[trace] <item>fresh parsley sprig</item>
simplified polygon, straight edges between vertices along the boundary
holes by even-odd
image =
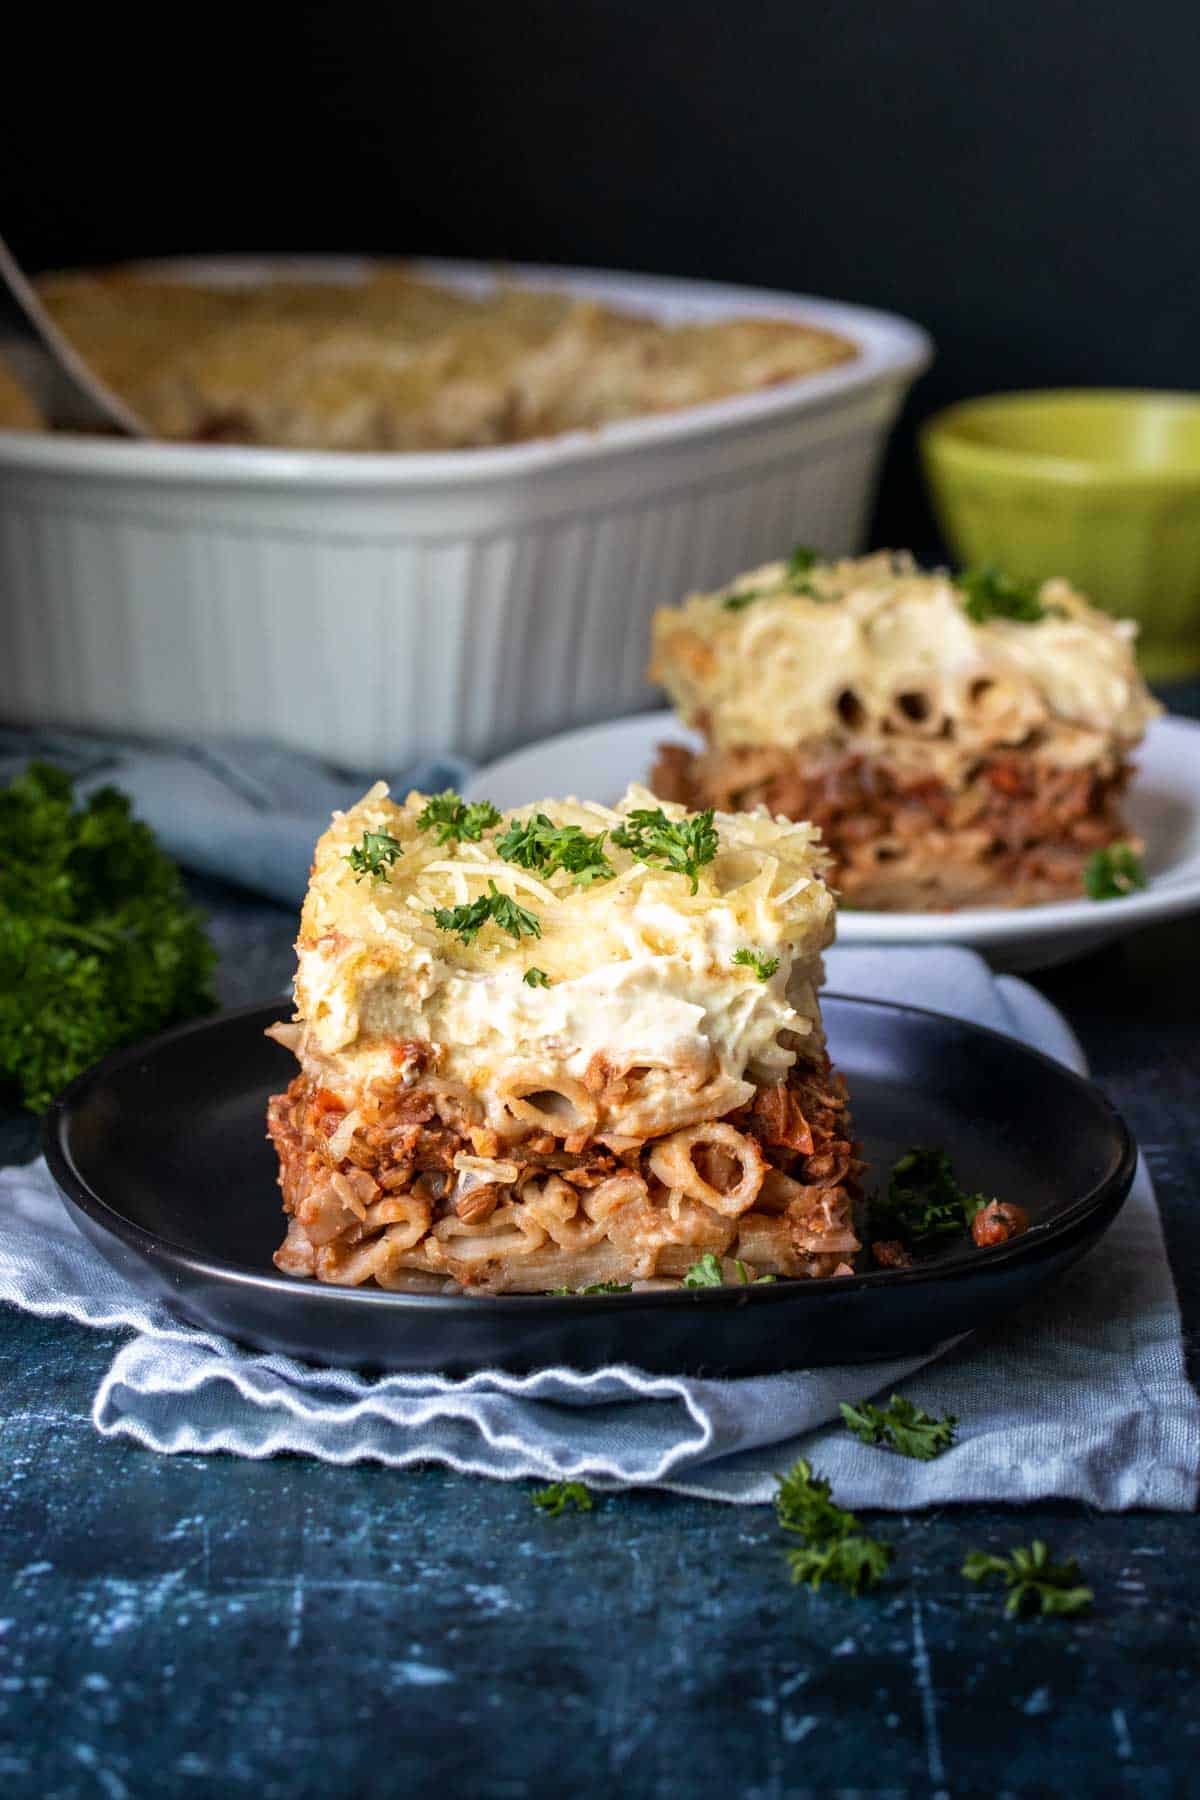
[[[368,876],[375,880],[386,881],[391,868],[403,853],[403,847],[393,835],[387,832],[374,832],[366,830],[358,844],[347,853],[345,859],[355,874],[357,882]]]
[[[690,879],[692,894],[698,891],[698,875],[700,868],[713,861],[719,851],[719,836],[714,824],[714,810],[710,809],[675,820],[668,819],[661,807],[656,809],[635,809],[628,815],[626,823],[611,832],[612,842],[627,849],[640,861],[650,864],[659,864]]]
[[[683,1286],[690,1288],[719,1287],[724,1285],[722,1268],[720,1260],[714,1253],[710,1252],[705,1254],[687,1270],[683,1278]]]
[[[433,832],[439,844],[461,841],[479,842],[484,831],[500,823],[501,813],[488,801],[467,803],[455,790],[448,789],[429,799],[417,820],[419,829]]]
[[[562,869],[569,873],[576,884],[587,887],[596,881],[612,879],[616,872],[604,852],[606,833],[589,834],[577,825],[556,826],[544,812],[529,819],[512,823],[504,834],[496,840],[496,850],[504,860],[547,877]]]
[[[780,1528],[801,1538],[801,1546],[786,1553],[794,1583],[804,1583],[817,1592],[825,1581],[842,1586],[857,1596],[875,1587],[885,1574],[894,1554],[892,1546],[868,1536],[855,1515],[832,1502],[830,1482],[816,1475],[807,1460],[801,1457],[785,1475],[779,1477],[775,1505]]]
[[[964,610],[974,623],[985,623],[993,619],[1006,619],[1024,623],[1035,623],[1046,617],[1048,612],[1038,597],[1038,584],[1019,580],[1009,576],[993,564],[963,571],[958,577],[956,584],[964,596]]]
[[[489,892],[473,901],[450,908],[433,908],[434,921],[440,929],[455,932],[464,944],[471,945],[485,924],[492,922],[516,940],[526,936],[541,938],[542,926],[536,915],[521,906],[510,897],[499,892],[493,880],[489,880]]]
[[[957,1419],[953,1414],[938,1419],[902,1396],[894,1394],[885,1409],[865,1402],[857,1407],[843,1401],[840,1409],[845,1426],[861,1441],[867,1444],[889,1448],[904,1456],[921,1461],[932,1460],[950,1448],[955,1440]]]
[[[759,981],[765,983],[776,973],[780,965],[780,958],[744,946],[734,952],[732,962],[736,965],[752,968]]]
[[[807,578],[820,559],[817,551],[806,545],[797,545],[788,557],[785,567],[785,590],[817,599],[823,598]],[[755,601],[781,590],[757,588],[742,588],[726,595],[722,603],[724,610],[739,611]]]
[[[877,1238],[898,1238],[915,1250],[929,1249],[969,1228],[978,1212],[988,1201],[982,1193],[969,1194],[958,1185],[949,1156],[943,1150],[914,1147],[901,1156],[893,1166],[886,1195],[875,1195],[868,1206],[872,1235]]]
[[[597,1295],[621,1293],[632,1291],[632,1283],[622,1283],[612,1280],[593,1284],[577,1289],[566,1286],[549,1290],[551,1296]]]
[[[754,1276],[745,1262],[740,1259],[734,1259],[740,1285],[753,1285],[774,1284],[777,1278],[774,1274],[769,1274]]]
[[[1007,1590],[1005,1611],[1009,1616],[1078,1614],[1090,1608],[1094,1598],[1093,1590],[1080,1583],[1078,1563],[1072,1558],[1057,1564],[1051,1561],[1045,1541],[1035,1539],[1028,1548],[1017,1546],[1007,1557],[977,1550],[969,1553],[961,1571],[965,1578],[977,1583],[999,1577]]]
[[[1084,886],[1087,894],[1094,902],[1122,897],[1147,886],[1147,877],[1142,860],[1128,843],[1119,843],[1095,850],[1087,861],[1084,871]]]
[[[577,1481],[565,1482],[558,1481],[532,1492],[530,1496],[533,1505],[550,1517],[558,1517],[571,1508],[579,1512],[590,1512],[593,1508],[593,1499],[585,1484]]]
[[[549,988],[551,981],[547,973],[537,966],[530,966],[524,973],[522,979],[524,984],[532,988]]]

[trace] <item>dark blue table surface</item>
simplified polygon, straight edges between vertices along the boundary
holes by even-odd
[[[90,1401],[119,1337],[0,1309],[0,1797],[287,1796],[430,1793],[446,1795],[737,1795],[763,1800],[811,1794],[1200,1794],[1200,1540],[1195,1516],[1096,1515],[1079,1506],[965,1507],[886,1520],[900,1553],[886,1588],[865,1601],[789,1588],[770,1509],[739,1509],[647,1493],[600,1498],[592,1515],[549,1521],[531,1508],[528,1489],[425,1470],[339,1469],[288,1456],[260,1464],[219,1456],[159,1457],[95,1435]],[[1196,1378],[1200,1288],[1200,968],[1196,921],[1181,921],[1037,978],[1081,1035],[1097,1078],[1137,1132],[1156,1180]],[[1037,1536],[1079,1559],[1098,1599],[1088,1619],[1015,1623],[957,1575],[966,1548]],[[198,885],[222,952],[221,997],[231,1004],[275,993],[290,976],[293,917],[233,891]],[[0,1117],[0,1161],[23,1160],[34,1142],[25,1120]],[[1200,687],[1174,691],[1174,709],[1200,715]]]

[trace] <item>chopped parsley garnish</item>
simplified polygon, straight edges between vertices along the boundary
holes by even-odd
[[[713,860],[719,851],[719,837],[713,822],[715,812],[711,808],[676,821],[668,819],[662,809],[635,809],[628,816],[626,823],[612,832],[612,842],[629,850],[641,862],[659,864],[690,879],[692,894],[698,891],[698,870]]]
[[[771,956],[764,952],[755,951],[747,947],[741,947],[733,954],[732,962],[736,965],[752,968],[759,981],[765,983],[776,973],[780,965],[779,956]]]
[[[455,790],[448,789],[430,799],[416,821],[420,829],[434,832],[438,844],[460,841],[479,842],[484,831],[499,823],[502,814],[488,801],[467,803]]]
[[[1115,844],[1094,851],[1085,865],[1084,876],[1085,891],[1092,900],[1100,901],[1121,897],[1147,887],[1147,878],[1142,860],[1129,844]]]
[[[993,564],[978,568],[964,571],[957,577],[957,585],[964,595],[964,606],[968,616],[977,624],[999,618],[1034,624],[1048,615],[1038,596],[1038,584],[1019,580],[1009,576]]]
[[[564,1482],[558,1481],[532,1492],[530,1498],[535,1507],[551,1517],[558,1517],[571,1508],[581,1512],[590,1512],[593,1508],[593,1499],[586,1485],[579,1481]]]
[[[348,852],[345,859],[355,874],[357,882],[368,876],[376,880],[386,880],[390,869],[403,853],[401,843],[391,833],[364,831],[361,841]]]
[[[789,583],[794,587],[810,573],[820,560],[817,550],[803,544],[795,546],[788,559],[786,569]]]
[[[622,1283],[613,1280],[589,1285],[579,1289],[573,1289],[568,1286],[557,1288],[549,1291],[552,1296],[591,1295],[622,1293],[632,1291],[632,1283]]]
[[[705,1254],[689,1268],[683,1278],[683,1286],[691,1288],[714,1287],[724,1286],[721,1261],[714,1253],[710,1252]]]
[[[738,1274],[739,1282],[743,1285],[755,1285],[770,1284],[776,1282],[776,1276],[772,1274],[753,1276],[746,1263],[740,1259],[735,1259],[735,1267]]]
[[[939,1420],[903,1397],[895,1394],[884,1409],[865,1402],[857,1407],[843,1402],[840,1409],[845,1426],[863,1443],[887,1447],[913,1460],[927,1461],[935,1458],[951,1447],[955,1440],[957,1418],[950,1414]]]
[[[898,1238],[915,1250],[936,1247],[941,1240],[960,1234],[972,1225],[976,1214],[988,1201],[982,1193],[968,1194],[958,1184],[949,1158],[944,1151],[927,1148],[911,1148],[893,1166],[886,1195],[874,1195],[869,1207],[872,1235],[878,1239]]]
[[[215,957],[199,914],[188,898],[178,870],[147,826],[133,817],[127,798],[108,786],[75,808],[70,777],[54,765],[35,762],[0,792],[0,1088],[9,1088],[29,1110],[40,1113],[69,1081],[108,1052],[214,1007],[211,978]]]
[[[780,1478],[775,1504],[778,1522],[784,1530],[801,1538],[801,1546],[786,1553],[794,1583],[804,1583],[817,1592],[825,1580],[842,1586],[856,1596],[877,1586],[893,1558],[892,1546],[865,1535],[858,1517],[832,1503],[830,1482],[814,1474],[811,1465],[802,1457]]]
[[[1046,1543],[1035,1539],[1028,1548],[1016,1546],[1009,1556],[998,1556],[982,1551],[969,1552],[961,1572],[967,1579],[977,1583],[999,1577],[1008,1591],[1004,1611],[1011,1616],[1027,1615],[1077,1614],[1090,1608],[1094,1597],[1092,1590],[1079,1582],[1079,1568],[1074,1558],[1057,1564],[1050,1561]]]
[[[494,881],[489,880],[489,892],[473,901],[450,908],[433,908],[433,916],[439,929],[455,932],[464,944],[471,944],[485,924],[492,922],[516,940],[524,936],[542,937],[542,927],[537,917],[510,897],[499,892]]]
[[[533,988],[548,988],[551,984],[550,979],[546,972],[537,966],[532,966],[527,969],[522,977],[524,984]]]
[[[818,552],[807,545],[797,545],[790,554],[785,567],[786,590],[817,599],[824,598],[806,578],[820,561]],[[753,602],[781,590],[757,588],[743,588],[726,595],[722,603],[724,610],[740,611]]]
[[[611,879],[616,873],[604,852],[606,833],[589,834],[577,825],[558,826],[543,812],[527,820],[512,823],[496,843],[497,852],[505,860],[548,877],[560,869],[567,871],[577,885],[588,886],[594,881]]]

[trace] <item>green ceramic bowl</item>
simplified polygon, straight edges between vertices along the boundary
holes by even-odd
[[[994,562],[1014,576],[1032,579],[1063,575],[1108,610],[1140,621],[1139,661],[1151,678],[1182,677],[1200,672],[1200,396],[1144,391],[1050,390],[985,397],[956,404],[927,421],[920,436],[923,463],[941,530],[955,557],[965,565]]]

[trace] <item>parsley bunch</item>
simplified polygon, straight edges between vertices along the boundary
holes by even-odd
[[[650,864],[659,864],[690,879],[692,894],[698,891],[698,871],[713,860],[719,851],[719,837],[713,822],[715,813],[711,808],[676,821],[669,820],[661,807],[656,809],[636,809],[629,814],[626,823],[612,832],[612,841],[631,852],[638,860]]]
[[[215,958],[197,911],[188,901],[178,870],[159,847],[149,827],[133,819],[127,798],[107,787],[74,810],[71,779],[54,765],[34,764],[0,793],[0,1083],[13,1085],[30,1111],[42,1111],[62,1087],[98,1058],[174,1022],[213,1009],[211,976]]]
[[[589,834],[576,824],[556,827],[546,814],[538,813],[528,820],[514,821],[496,843],[497,852],[505,860],[548,877],[560,869],[568,871],[577,885],[588,886],[594,881],[612,879],[616,872],[604,853],[605,833]]]
[[[430,798],[418,818],[418,828],[434,832],[437,843],[446,844],[457,840],[479,842],[483,832],[499,823],[501,815],[490,801],[467,803],[452,788]]]
[[[345,858],[356,876],[356,881],[360,881],[366,876],[386,881],[388,872],[402,854],[402,844],[388,832],[364,831],[361,841],[348,852]]]
[[[1036,623],[1048,615],[1038,596],[1038,584],[1018,580],[1007,575],[996,566],[990,564],[960,573],[956,584],[964,595],[964,608],[969,618],[977,624],[1000,618],[1026,623]]]
[[[893,1166],[886,1195],[875,1195],[869,1205],[872,1234],[878,1238],[899,1238],[915,1250],[935,1248],[942,1239],[958,1235],[971,1225],[977,1213],[988,1202],[982,1193],[968,1194],[958,1185],[950,1159],[943,1150],[912,1147]]]
[[[904,1397],[894,1394],[885,1409],[864,1402],[857,1408],[843,1401],[840,1409],[844,1423],[854,1436],[866,1444],[886,1447],[915,1460],[925,1461],[934,1459],[954,1444],[958,1420],[952,1414],[938,1420]]]
[[[981,1551],[969,1552],[961,1572],[967,1579],[977,1583],[999,1576],[1008,1592],[1004,1611],[1011,1616],[1026,1614],[1075,1614],[1090,1608],[1094,1597],[1092,1589],[1079,1583],[1079,1568],[1074,1558],[1055,1565],[1050,1559],[1046,1543],[1035,1539],[1028,1548],[1016,1547],[1007,1558]]]
[[[450,908],[433,908],[434,921],[440,929],[455,932],[464,944],[471,945],[485,924],[492,922],[516,940],[527,935],[540,938],[542,934],[541,924],[537,917],[510,897],[497,890],[494,880],[489,880],[489,892],[473,901]]]
[[[1147,886],[1147,878],[1142,860],[1128,843],[1119,843],[1093,851],[1084,868],[1084,885],[1087,895],[1096,902],[1121,897]]]
[[[775,1510],[780,1527],[802,1539],[801,1546],[786,1553],[794,1583],[804,1583],[817,1592],[824,1581],[832,1582],[857,1595],[876,1587],[894,1557],[892,1547],[865,1534],[856,1516],[832,1503],[830,1482],[815,1475],[810,1464],[801,1457],[779,1481]]]

